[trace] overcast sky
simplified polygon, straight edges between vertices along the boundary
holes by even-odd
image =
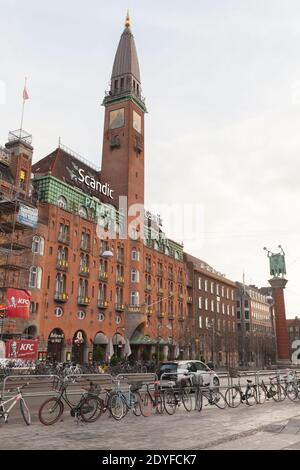
[[[276,251],[281,242],[286,252],[288,286],[286,292],[288,318],[300,314],[297,274],[300,270],[299,220],[300,198],[299,174],[300,170],[300,0],[163,0],[116,0],[109,2],[102,0],[52,0],[48,3],[37,0],[0,0],[0,145],[6,142],[8,131],[20,127],[22,82],[27,74],[30,100],[26,103],[24,128],[34,135],[34,162],[45,156],[57,146],[58,139],[96,164],[101,164],[102,131],[104,111],[101,103],[110,78],[114,56],[123,27],[126,10],[129,6],[139,58],[143,90],[149,112],[146,116],[146,203],[149,208],[156,202],[198,204],[203,221],[201,232],[195,240],[185,240],[185,250],[200,257],[233,280],[241,280],[244,269],[247,283],[266,285],[269,277],[268,262],[263,247]]]

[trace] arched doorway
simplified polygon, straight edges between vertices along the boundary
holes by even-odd
[[[145,323],[142,323],[136,328],[131,337],[130,340],[131,354],[132,352],[131,358],[137,360],[151,360],[156,353],[155,348],[157,342],[157,338],[152,339],[147,335],[145,335]]]
[[[81,330],[79,330],[74,334],[72,344],[72,361],[77,363],[79,364],[83,364],[84,362],[84,354],[86,343],[86,337],[85,333]]]
[[[23,334],[26,338],[27,339],[35,339],[37,336],[37,329],[36,325],[30,325],[24,330]]]
[[[61,362],[62,360],[62,351],[64,343],[64,334],[62,330],[58,328],[56,328],[51,331],[48,337],[47,355],[47,359],[51,361],[52,362],[56,361]]]
[[[93,344],[93,360],[97,362],[101,362],[105,360],[106,358],[106,350],[108,342],[108,339],[106,335],[102,332],[98,332],[95,336]]]

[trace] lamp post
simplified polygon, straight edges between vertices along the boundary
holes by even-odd
[[[207,328],[212,331],[212,336],[211,351],[212,361],[215,368],[214,354],[215,356],[215,326],[214,319],[212,319],[208,324]]]

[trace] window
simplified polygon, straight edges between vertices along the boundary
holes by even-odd
[[[67,199],[63,196],[62,195],[58,197],[57,203],[58,207],[62,208],[63,209],[67,209]]]
[[[211,289],[210,290],[212,295],[214,292],[214,282],[211,282]]]
[[[134,283],[138,283],[139,281],[139,271],[135,269],[132,269],[131,272],[131,282]]]
[[[222,314],[225,314],[225,305],[226,304],[222,303]]]
[[[216,306],[217,304],[217,313],[220,313],[220,302],[217,302]]]
[[[202,309],[202,297],[199,297],[198,302],[199,309]]]
[[[204,288],[207,293],[208,290],[208,280],[205,280],[205,283]]]
[[[32,251],[33,253],[43,255],[44,251],[44,241],[43,237],[35,236],[33,237],[32,246]]]
[[[211,300],[211,311],[214,312],[214,300]]]
[[[30,269],[29,278],[29,287],[32,288],[41,288],[42,273],[42,269],[39,267],[32,266]]]
[[[20,170],[19,177],[19,185],[21,189],[25,190],[26,175],[26,171],[24,170]]]
[[[231,293],[231,299],[233,302],[234,298],[234,290],[232,290]]]
[[[115,322],[117,323],[115,324],[120,324],[121,322],[121,317],[120,316],[116,316]]]
[[[209,319],[210,318],[206,317],[206,328],[210,327],[209,326]]]
[[[86,315],[84,311],[78,311],[77,314],[77,316],[79,320],[83,320],[84,319]]]
[[[201,290],[202,288],[202,280],[200,276],[198,279],[198,289]]]
[[[199,316],[199,328],[202,328],[202,316]]]
[[[227,315],[230,315],[230,308],[228,304],[227,307]]]
[[[232,316],[236,315],[235,314],[235,309],[233,304],[232,306]]]
[[[135,261],[139,261],[139,252],[135,249],[133,249],[131,253],[132,255],[132,260]]]
[[[56,283],[55,290],[57,294],[60,294],[65,293],[66,289],[66,276],[60,273],[56,275]]]
[[[205,299],[205,310],[208,310],[208,299]]]
[[[249,310],[248,310],[244,312],[245,318],[245,320],[249,320],[250,319],[250,315]]]
[[[87,207],[81,206],[80,207],[78,213],[80,217],[87,219],[88,217],[88,212],[86,208]]]
[[[63,316],[63,309],[60,307],[56,307],[54,310],[54,315],[58,318]]]
[[[98,321],[102,322],[103,321],[105,320],[105,315],[103,313],[99,313],[98,316]]]
[[[132,291],[131,294],[131,305],[135,306],[139,305],[139,292],[135,291]]]
[[[216,293],[219,297],[219,284],[217,284],[216,287]]]
[[[237,311],[237,320],[240,320],[241,316],[240,311]]]
[[[222,286],[221,289],[221,294],[223,298],[224,296],[224,286]]]

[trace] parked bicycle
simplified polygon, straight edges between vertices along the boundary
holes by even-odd
[[[110,410],[112,415],[116,420],[121,420],[131,409],[136,416],[141,416],[142,412],[142,400],[139,391],[143,383],[128,383],[128,390],[124,391],[121,386],[121,380],[125,377],[119,376],[117,380],[115,380],[115,387],[111,394],[109,401]]]
[[[240,381],[240,377],[238,383],[238,384],[232,386],[227,389],[225,395],[225,400],[229,407],[234,408],[238,407],[241,403],[245,403],[250,406],[252,406],[257,403],[257,387],[253,384],[252,380],[247,379],[247,384],[244,390],[241,386]]]
[[[70,414],[78,420],[80,419],[87,423],[95,422],[100,417],[102,410],[102,405],[99,398],[95,393],[93,389],[93,382],[90,383],[90,389],[84,391],[78,403],[74,405],[70,400],[67,394],[67,390],[69,379],[67,378],[61,380],[56,396],[48,399],[42,404],[39,410],[39,419],[42,424],[47,425],[53,425],[60,419],[64,411],[64,404],[70,407]]]
[[[198,380],[195,386],[195,410],[200,412],[204,406],[214,405],[220,409],[224,409],[227,407],[227,403],[225,397],[220,391],[219,387],[214,385],[214,374],[212,371],[210,374],[210,383],[208,387],[202,387],[202,380]],[[207,403],[204,402],[207,401]]]
[[[0,400],[0,418],[4,419],[4,422],[7,423],[9,416],[11,411],[18,402],[20,402],[20,408],[21,414],[24,420],[26,425],[31,425],[31,417],[29,409],[23,397],[22,389],[29,385],[29,383],[27,383],[17,388],[17,394],[12,397],[5,400],[1,395]],[[6,406],[10,403],[7,409]]]

